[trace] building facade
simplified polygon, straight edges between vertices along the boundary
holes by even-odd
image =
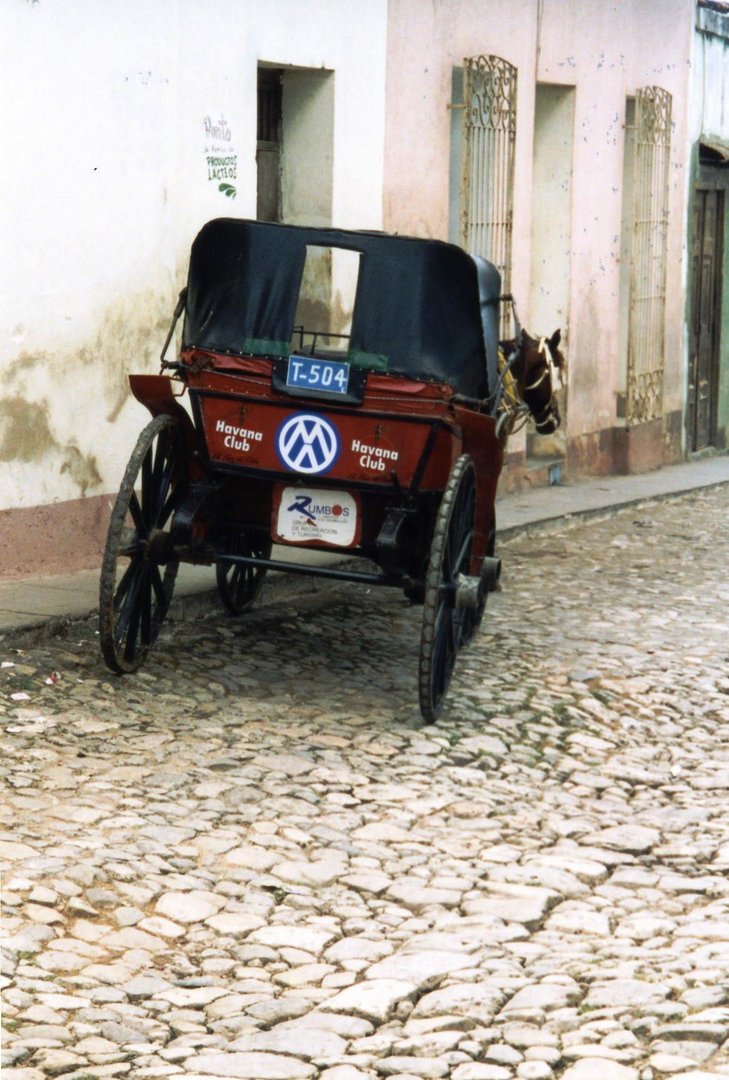
[[[372,229],[451,240],[496,262],[522,323],[537,336],[561,329],[570,370],[562,395],[563,429],[552,438],[522,432],[510,440],[505,486],[542,483],[566,473],[638,472],[727,444],[729,419],[729,219],[729,3],[725,0],[191,0],[56,4],[41,0],[15,0],[0,13],[5,161],[1,210],[0,329],[0,575],[98,564],[111,502],[146,413],[128,394],[127,373],[154,371],[185,272],[190,245],[202,223],[218,215]],[[313,265],[308,285],[335,297],[347,268]],[[501,334],[513,333],[514,312],[504,304]]]
[[[729,3],[712,0],[699,0],[695,14],[689,130],[690,176],[687,244],[688,260],[687,302],[687,356],[686,443],[688,451],[702,452],[710,448],[726,448],[729,443],[729,212],[726,205],[729,188]]]
[[[0,292],[0,571],[5,575],[98,563],[111,503],[137,436],[149,415],[128,394],[127,373],[158,370],[160,351],[184,277],[190,244],[202,224],[215,216],[274,217],[294,223],[381,228],[387,0],[213,0],[180,0],[49,3],[44,0],[13,0],[1,12],[2,101],[13,104],[0,117],[4,150]]]
[[[690,167],[688,126],[694,0],[527,0],[505,3],[494,0],[390,0],[388,102],[385,171],[385,228],[450,238],[491,259],[501,270],[505,291],[515,295],[522,323],[537,336],[561,328],[569,361],[569,381],[564,393],[565,424],[559,440],[529,437],[510,446],[512,482],[526,482],[527,461],[540,455],[565,463],[569,470],[597,473],[641,471],[680,459],[685,450],[684,411],[686,396],[685,313],[687,201]],[[505,309],[502,330],[508,337],[511,313]]]

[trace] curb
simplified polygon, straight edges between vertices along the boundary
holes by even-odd
[[[588,506],[566,511],[547,517],[541,517],[534,520],[506,526],[502,528],[498,528],[498,505],[496,540],[513,540],[514,536],[546,531],[553,526],[563,525],[574,519],[576,524],[584,520],[605,518],[628,509],[662,502],[715,489],[729,484],[729,477],[698,485],[694,484],[681,488],[648,494],[642,494],[597,506]]]
[[[658,503],[717,488],[729,484],[729,476],[699,484],[695,483],[669,490],[637,495],[631,498],[609,499],[602,505],[577,507],[547,516],[542,516],[497,528],[496,537],[497,544],[521,537],[547,532],[552,529],[576,526],[583,521],[606,519],[624,510]],[[73,628],[97,616],[97,607],[94,603],[86,612],[67,615],[18,615],[24,621],[0,631],[0,644],[11,645],[20,643],[33,644],[66,636]],[[267,604],[278,606],[288,601],[297,602],[313,596],[327,585],[327,580],[277,572],[268,577],[266,585]],[[216,585],[212,582],[209,588],[203,587],[173,594],[169,617],[183,623],[210,613],[214,606],[219,603]],[[221,617],[225,619],[226,614],[221,606]],[[497,524],[499,510],[497,501]]]

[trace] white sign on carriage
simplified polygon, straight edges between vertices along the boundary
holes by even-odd
[[[341,547],[348,547],[354,544],[357,531],[357,503],[354,496],[347,491],[294,487],[286,487],[281,490],[275,518],[274,532],[277,540],[292,543],[322,542]]]

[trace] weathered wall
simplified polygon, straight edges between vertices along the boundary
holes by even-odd
[[[705,8],[700,8],[697,12],[692,62],[693,80],[690,115],[691,133],[695,136],[704,135],[717,137],[726,143],[729,136],[729,22],[727,15]]]
[[[721,322],[719,330],[719,379],[717,413],[717,445],[724,448],[729,447],[729,209],[729,176],[725,189],[725,208],[723,238],[723,269],[721,291]]]
[[[448,234],[451,72],[468,57],[494,53],[518,67],[516,170],[514,198],[513,287],[524,323],[537,332],[550,332],[562,322],[570,363],[567,438],[605,447],[598,434],[616,426],[616,392],[620,379],[620,250],[626,98],[644,86],[659,85],[673,94],[673,126],[670,174],[665,391],[665,410],[671,412],[683,404],[685,199],[687,179],[687,101],[693,4],[687,0],[520,0],[391,0],[385,174],[385,228],[442,237]],[[531,326],[530,299],[549,278],[549,266],[531,265],[532,216],[551,213],[534,195],[533,164],[536,82],[575,88],[571,180],[572,192],[569,302],[566,322],[558,315],[547,325]],[[580,467],[610,469],[611,460],[581,451]]]
[[[729,154],[729,16],[706,8],[699,8],[697,14],[692,63],[692,85],[689,140],[693,151],[693,164],[692,181],[688,197],[691,206],[695,186],[715,186],[724,193],[723,271],[721,281],[721,324],[719,330],[720,349],[717,412],[717,443],[721,446],[729,446],[729,166],[699,169],[698,164],[699,142],[703,139],[724,148]],[[690,305],[687,301],[687,318],[691,318]]]
[[[332,71],[334,93],[331,215],[336,226],[381,228],[386,16],[386,0],[187,0],[107,0],[59,4],[46,0],[15,0],[1,12],[0,133],[5,158],[0,271],[0,505],[4,550],[0,550],[0,569],[23,566],[27,514],[13,527],[13,511],[54,504],[58,533],[81,527],[78,498],[110,500],[147,413],[127,393],[127,372],[154,370],[178,290],[183,282],[190,243],[203,222],[215,216],[254,217],[256,209],[256,74],[258,61]],[[236,195],[219,190],[227,182]]]

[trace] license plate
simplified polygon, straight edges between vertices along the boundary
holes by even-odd
[[[289,357],[286,381],[287,387],[317,391],[324,391],[328,393],[346,395],[348,391],[350,366],[347,362],[327,360],[293,354]]]

